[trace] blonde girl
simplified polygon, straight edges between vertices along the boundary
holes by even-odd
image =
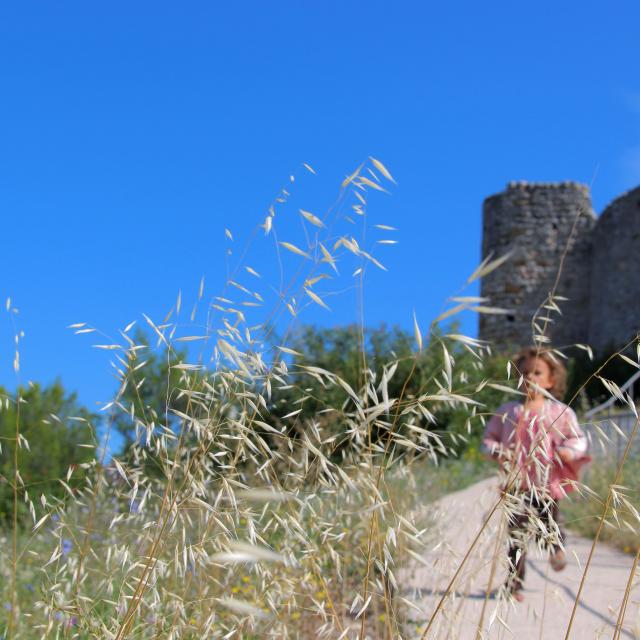
[[[550,551],[550,562],[553,569],[560,572],[566,565],[563,534],[558,525],[558,501],[574,488],[580,468],[591,459],[587,454],[587,440],[572,409],[560,401],[565,392],[566,370],[560,361],[550,353],[535,347],[528,347],[517,354],[512,361],[520,377],[523,394],[521,401],[509,402],[501,406],[487,424],[483,438],[483,451],[501,464],[506,475],[503,487],[509,494],[509,574],[506,587],[517,601],[523,601],[522,589],[524,584],[527,540],[533,535]]]

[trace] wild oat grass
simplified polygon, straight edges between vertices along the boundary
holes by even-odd
[[[280,271],[279,285],[257,287],[259,269],[242,261],[230,274],[224,293],[207,301],[203,282],[188,323],[181,314],[181,294],[167,319],[143,318],[157,345],[140,344],[132,335],[133,324],[95,346],[113,353],[120,390],[104,411],[107,428],[125,415],[136,435],[127,456],[106,460],[104,442],[84,443],[96,448],[96,458],[83,464],[84,480],[72,488],[73,467],[60,481],[67,498],[35,497],[22,485],[16,456],[11,482],[16,506],[23,501],[32,515],[32,528],[20,527],[16,517],[0,548],[2,615],[6,638],[409,638],[421,635],[410,622],[416,615],[398,580],[398,573],[433,542],[429,510],[423,504],[447,489],[433,470],[456,446],[435,417],[441,407],[468,411],[470,429],[483,421],[492,408],[483,407],[475,397],[486,386],[512,393],[517,379],[486,379],[470,387],[468,372],[460,369],[453,346],[471,355],[476,370],[491,351],[485,343],[460,334],[440,335],[434,328],[463,310],[500,314],[479,297],[457,295],[425,333],[414,315],[415,351],[396,398],[389,395],[389,383],[399,369],[392,355],[377,377],[366,359],[363,312],[361,325],[362,355],[358,385],[352,386],[334,372],[301,361],[288,343],[290,327],[309,304],[327,308],[327,300],[342,287],[344,273],[362,289],[368,268],[385,268],[376,250],[393,242],[391,225],[376,222],[369,210],[371,194],[385,191],[394,179],[383,164],[372,158],[345,179],[336,202],[323,217],[302,209],[297,212],[304,234],[290,238],[288,223],[279,224],[290,195],[290,185],[277,196],[259,230],[271,243]],[[142,401],[149,353],[166,356],[168,367],[165,409],[160,413]],[[311,382],[325,389],[341,389],[341,401],[307,418],[302,411]],[[406,389],[427,346],[438,349],[438,367],[415,395]],[[277,422],[269,419],[278,390],[296,389],[297,399]],[[468,279],[472,282],[505,262],[506,256],[486,260]],[[449,473],[462,464],[482,475],[487,470],[478,460],[469,459],[448,465]],[[273,327],[287,314],[291,320],[275,345]],[[441,606],[419,627],[426,638]],[[534,321],[534,331],[542,344],[547,320]],[[383,235],[366,245],[364,229],[376,228]],[[17,416],[14,443],[26,447]],[[80,334],[97,330],[80,322],[72,327]],[[558,302],[551,294],[545,310],[553,314]],[[199,304],[207,319],[196,321]],[[185,345],[190,347],[185,357],[178,356]],[[455,588],[456,572],[446,590]],[[19,408],[21,398],[7,399]]]

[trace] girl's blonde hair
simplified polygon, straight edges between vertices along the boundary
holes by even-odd
[[[520,370],[522,361],[528,358],[536,358],[545,362],[549,367],[554,383],[552,388],[547,391],[558,400],[563,400],[566,392],[566,382],[567,372],[565,366],[557,357],[546,351],[534,346],[530,346],[522,349],[512,358],[512,361],[518,371]]]

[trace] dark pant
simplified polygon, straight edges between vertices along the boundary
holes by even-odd
[[[509,573],[507,581],[507,588],[512,591],[517,591],[522,588],[525,575],[526,547],[529,540],[532,536],[553,554],[560,548],[564,541],[564,537],[558,523],[558,505],[556,501],[550,500],[542,500],[530,495],[526,495],[522,503],[509,517]]]

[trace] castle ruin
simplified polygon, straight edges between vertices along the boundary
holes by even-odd
[[[482,257],[498,257],[512,251],[509,261],[481,279],[481,296],[489,298],[492,305],[509,310],[506,315],[480,315],[479,337],[505,349],[530,344],[533,338],[532,319],[552,291],[562,262],[556,294],[568,300],[558,302],[561,314],[542,309],[539,315],[550,318],[545,332],[554,347],[561,348],[578,343],[590,345],[596,353],[623,345],[640,331],[640,187],[626,193],[614,200],[598,218],[593,211],[588,187],[574,182],[552,183],[511,182],[505,191],[487,198],[483,206]]]

